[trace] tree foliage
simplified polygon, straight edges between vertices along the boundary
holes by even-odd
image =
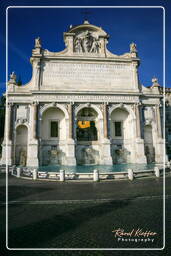
[[[22,86],[22,81],[20,75],[17,82],[18,87],[19,86]]]

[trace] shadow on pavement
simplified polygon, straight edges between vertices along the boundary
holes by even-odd
[[[57,214],[51,218],[44,220],[39,221],[36,223],[34,223],[17,228],[11,230],[9,224],[9,247],[14,248],[40,248],[42,247],[46,248],[48,240],[55,238],[60,239],[61,234],[72,230],[74,233],[74,229],[93,218],[97,218],[98,216],[105,215],[109,212],[115,209],[122,208],[128,205],[131,202],[125,201],[114,201],[116,202],[111,202],[98,204],[94,205],[84,208],[80,208],[68,213],[63,212],[62,214]],[[82,244],[83,249],[85,244]],[[58,245],[55,246],[58,248]]]

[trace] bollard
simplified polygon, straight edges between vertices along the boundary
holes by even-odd
[[[128,179],[132,181],[134,178],[134,174],[132,169],[128,169]]]
[[[65,170],[60,170],[60,181],[63,182],[65,181]]]
[[[14,175],[14,169],[12,167],[11,174],[12,175]]]
[[[168,161],[166,165],[167,168],[170,168],[171,165],[169,161]]]
[[[16,175],[14,174],[15,170],[15,166],[16,165],[12,166],[11,171],[11,175]],[[10,173],[9,170],[8,173]]]
[[[38,175],[37,169],[33,169],[33,180],[36,180],[37,178],[37,173]]]
[[[21,168],[17,168],[17,178],[20,178],[21,174]]]
[[[94,170],[93,179],[95,182],[99,181],[99,171],[98,170]]]
[[[155,176],[158,177],[160,177],[160,171],[158,167],[154,167]]]

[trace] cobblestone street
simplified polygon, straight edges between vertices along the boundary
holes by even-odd
[[[98,183],[76,183],[72,182],[68,183],[63,183],[23,180],[9,176],[9,198],[8,217],[9,239],[8,244],[9,248],[162,248],[163,216],[162,207],[163,203],[162,196],[162,179],[150,178],[135,180],[133,182],[127,181],[100,182]],[[8,251],[8,255],[100,255],[138,255],[133,251],[123,251],[118,251],[34,251]],[[140,241],[119,241],[112,231],[118,228],[124,229],[126,232],[140,228],[144,231],[149,230],[157,233],[153,241],[142,242]],[[4,213],[5,207],[4,203],[5,195],[5,175],[1,173],[1,209],[0,216],[3,235],[3,240],[5,237]],[[166,177],[166,218],[169,212],[171,193],[169,185],[171,180],[171,177]],[[138,253],[142,255],[163,255],[163,251],[144,251]],[[168,235],[169,223],[167,217],[166,234],[166,244],[165,255],[169,255],[168,246]]]

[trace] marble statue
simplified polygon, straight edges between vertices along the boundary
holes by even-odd
[[[137,48],[136,44],[132,42],[130,45],[130,52],[133,53],[137,53]]]
[[[99,53],[100,43],[99,41],[94,38],[93,39],[92,45],[90,51],[90,52]]]
[[[87,52],[95,53],[99,53],[100,43],[92,34],[91,32],[87,31],[84,32],[77,36],[75,40],[74,45],[75,52],[83,53],[81,52],[89,53]]]
[[[10,75],[9,83],[7,84],[16,84],[16,76],[15,72],[12,72]]]
[[[158,79],[155,77],[153,77],[152,80],[152,84],[151,88],[157,87],[161,87],[160,86],[158,82]]]
[[[39,37],[35,39],[35,48],[41,48],[41,41],[40,37]]]
[[[84,151],[84,158],[85,164],[94,164],[95,162],[95,160],[93,156],[93,149],[88,147],[89,148],[85,148]]]
[[[16,75],[14,71],[10,74],[10,79],[16,80]]]
[[[82,46],[82,42],[80,38],[76,38],[75,43],[75,51],[80,53],[83,52]]]
[[[87,33],[84,39],[83,38],[84,51],[86,52],[90,52],[91,47],[93,40],[93,38],[90,32],[87,32]]]

